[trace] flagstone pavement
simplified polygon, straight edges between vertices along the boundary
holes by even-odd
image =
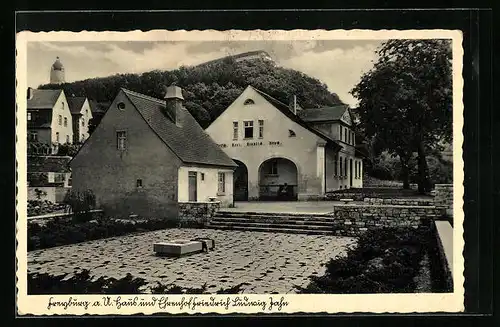
[[[147,288],[154,286],[159,282],[163,284],[174,284],[181,287],[200,287],[206,283],[209,292],[215,292],[222,288],[229,288],[244,282],[243,292],[256,294],[273,293],[296,293],[295,285],[304,287],[308,284],[310,275],[323,275],[325,270],[324,264],[331,258],[344,255],[347,248],[356,244],[356,238],[318,235],[293,234],[241,231],[228,231],[208,229],[168,229],[105,239],[65,246],[28,252],[28,272],[48,273],[54,275],[70,274],[87,268],[95,278],[102,277],[122,278],[129,272],[135,277],[144,278],[148,283]],[[192,239],[197,237],[207,237],[215,240],[215,249],[206,253],[200,253],[178,258],[156,257],[153,251],[153,242],[181,239]]]

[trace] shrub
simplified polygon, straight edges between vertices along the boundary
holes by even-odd
[[[92,215],[89,211],[95,208],[96,203],[96,199],[94,194],[91,190],[87,190],[83,192],[80,192],[71,190],[66,193],[63,203],[69,205],[73,213],[73,218],[75,222],[86,222],[92,219]]]
[[[45,273],[32,273],[28,274],[28,294],[32,295],[43,294],[134,294],[145,293],[146,280],[142,278],[137,278],[128,273],[125,277],[119,279],[113,278],[100,277],[96,279],[91,275],[89,270],[83,270],[69,276],[62,275],[56,276]],[[208,294],[206,283],[198,288],[190,288],[182,287],[172,284],[163,285],[165,284],[158,283],[157,285],[149,288],[152,294]],[[242,290],[242,286],[248,283],[242,283],[226,289],[220,288],[217,294],[239,294]]]
[[[346,257],[339,258],[330,260],[326,265],[326,274],[318,277],[313,276],[309,285],[305,288],[299,288],[300,293],[397,293],[413,292],[415,288],[413,279],[419,272],[420,264],[429,240],[428,229],[403,229],[389,228],[381,230],[367,232],[359,238],[357,248],[349,249]]]

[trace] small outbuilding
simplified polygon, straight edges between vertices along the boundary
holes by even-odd
[[[122,88],[112,103],[96,129],[86,141],[71,162],[73,189],[77,191],[92,190],[96,197],[97,205],[115,217],[126,217],[136,215],[147,218],[173,218],[178,216],[179,202],[198,202],[219,201],[223,207],[233,203],[233,171],[237,166],[201,127],[183,105],[182,89],[176,86],[169,86],[166,91],[166,95],[164,100],[151,97]]]

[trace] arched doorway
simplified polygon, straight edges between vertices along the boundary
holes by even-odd
[[[273,201],[293,201],[297,200],[298,178],[298,173],[297,166],[291,160],[279,157],[280,158],[272,158],[265,161],[259,166],[259,199],[264,201],[268,200]]]
[[[233,193],[234,201],[248,201],[248,170],[245,164],[238,160],[232,159],[239,166],[235,170],[233,174],[233,189],[234,187]]]

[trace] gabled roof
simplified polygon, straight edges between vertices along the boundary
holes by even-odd
[[[98,113],[105,113],[107,109],[111,103],[104,103],[98,102],[95,100],[90,100],[89,98],[89,104],[92,114]]]
[[[69,164],[71,157],[67,156],[27,156],[27,172],[32,173],[49,172],[66,173],[70,173]]]
[[[86,99],[86,97],[67,97],[67,100],[69,108],[71,112],[71,114],[80,114],[81,109]]]
[[[122,88],[122,90],[142,116],[145,121],[158,136],[184,163],[201,164],[231,167],[237,167],[233,160],[227,156],[225,152],[220,148],[202,128],[185,108],[183,116],[182,127],[178,126],[164,114],[165,105],[165,101],[154,98]]]
[[[57,90],[46,90],[34,89],[32,98],[27,100],[27,109],[52,109],[54,106],[62,91],[61,89]]]
[[[301,126],[318,136],[330,144],[337,148],[341,148],[337,141],[310,126],[303,120],[299,116],[294,114],[289,108],[289,106],[273,97],[257,89],[252,86],[249,86],[254,90],[290,119]]]
[[[340,120],[343,115],[348,108],[348,105],[338,105],[336,106],[327,107],[304,109],[306,110],[301,110],[298,114],[304,121],[309,122],[329,121]]]

